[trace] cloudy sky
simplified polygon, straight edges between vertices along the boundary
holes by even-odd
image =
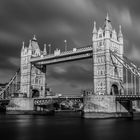
[[[25,45],[28,46],[29,40],[32,39],[33,35],[36,34],[39,45],[42,50],[44,42],[47,44],[52,43],[52,52],[54,48],[59,48],[64,51],[64,40],[66,39],[68,43],[68,49],[75,47],[82,47],[91,44],[92,33],[93,25],[93,21],[96,21],[98,27],[103,25],[106,14],[108,12],[112,22],[112,26],[118,31],[119,24],[123,25],[122,26],[122,31],[124,35],[124,41],[125,55],[130,59],[139,65],[140,63],[140,16],[139,1],[137,0],[129,1],[131,0],[63,0],[0,0],[0,82],[3,83],[9,80],[20,65],[20,52],[22,45],[22,41],[25,41]],[[72,93],[79,93],[81,89],[86,88],[92,87],[92,74],[91,59],[67,63],[48,66],[48,80],[48,86],[52,88],[52,90],[56,92],[69,94]]]

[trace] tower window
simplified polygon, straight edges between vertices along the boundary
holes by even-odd
[[[102,69],[100,72],[100,75],[102,75]]]
[[[100,46],[102,46],[102,42],[100,40],[99,45]]]
[[[102,34],[99,34],[99,38],[102,38]]]

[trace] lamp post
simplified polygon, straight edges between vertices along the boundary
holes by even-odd
[[[67,50],[67,40],[64,40],[65,46],[65,53]]]
[[[48,44],[49,50],[49,54],[51,54],[51,44]]]

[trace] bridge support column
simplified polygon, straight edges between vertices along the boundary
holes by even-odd
[[[107,95],[87,95],[89,96],[84,96],[84,100],[83,117],[86,118],[103,118],[120,117],[131,117],[130,113],[129,112],[126,107],[121,104],[120,102],[116,101],[116,97],[115,96]]]

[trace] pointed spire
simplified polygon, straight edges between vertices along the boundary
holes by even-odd
[[[37,41],[36,36],[35,34],[33,37],[34,42],[35,41]]]
[[[48,44],[49,50],[49,54],[51,54],[51,44]]]
[[[23,40],[22,45],[22,51],[25,47],[25,42]]]
[[[121,25],[119,25],[119,30],[118,37],[122,37],[123,35],[122,34]]]
[[[29,40],[29,49],[32,49],[32,42],[33,41]]]
[[[94,26],[92,34],[93,32],[93,34],[96,33],[97,33],[96,24],[95,20],[94,22]]]
[[[116,34],[116,30],[114,28],[112,31],[113,34]]]
[[[108,13],[107,14],[107,15],[105,19],[104,28],[106,30],[107,30],[111,31],[112,29],[111,21],[110,21]]]
[[[43,54],[46,55],[47,53],[46,48],[46,44],[44,44],[44,49]]]
[[[108,13],[107,12],[106,20],[109,21],[110,21]]]
[[[116,30],[114,28],[112,31],[112,38],[116,40],[117,38]]]

